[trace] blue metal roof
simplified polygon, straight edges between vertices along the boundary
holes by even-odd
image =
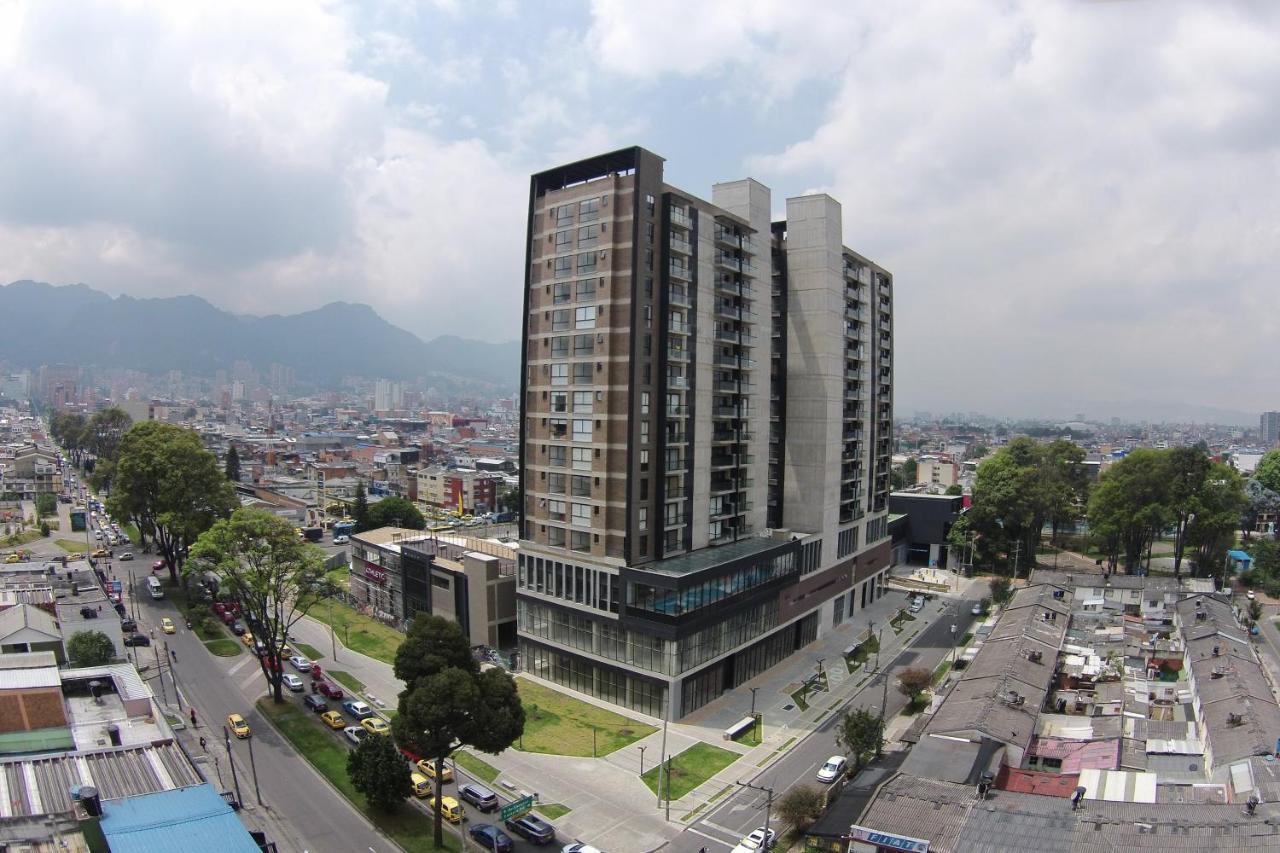
[[[104,802],[100,826],[113,853],[240,853],[260,853],[260,849],[224,798],[210,784],[205,784]]]
[[[1245,562],[1252,562],[1252,557],[1246,552],[1239,550],[1230,550],[1227,555],[1233,560]]]

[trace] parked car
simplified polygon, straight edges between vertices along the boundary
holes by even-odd
[[[147,634],[135,633],[123,638],[123,645],[127,647],[135,646],[148,647],[152,644]]]
[[[505,823],[507,829],[537,845],[549,844],[555,841],[555,831],[553,826],[532,813],[528,813],[518,818],[508,819]]]
[[[500,805],[495,792],[477,783],[466,783],[459,786],[459,796],[465,801],[470,803],[483,813],[495,810]]]
[[[233,618],[233,620],[230,626],[232,633],[238,636],[246,635],[247,629],[246,625],[242,622]]]
[[[161,629],[166,634],[174,634],[176,631],[176,626],[170,617],[163,617],[161,621]]]
[[[599,849],[591,845],[580,842],[574,842],[563,846],[561,853],[603,853]]]
[[[923,597],[914,597],[912,600],[908,609],[912,613],[920,612],[923,608],[925,603]]]
[[[118,558],[119,560],[124,561],[131,561],[134,559],[134,555],[130,552],[123,552]],[[129,541],[126,538],[125,542]]]
[[[294,675],[290,674],[286,674],[282,676],[282,685],[292,692],[302,692],[304,689],[304,684],[301,679]]]
[[[342,700],[345,694],[339,686],[329,681],[321,681],[318,686],[318,691],[327,698],[334,700]]]
[[[345,719],[336,711],[329,710],[322,713],[320,717],[323,723],[330,728],[336,730],[341,730],[346,728],[347,724]]]
[[[364,718],[361,722],[361,726],[371,734],[385,735],[389,735],[391,730],[389,724],[384,720],[379,717],[374,716]]]
[[[332,541],[335,545],[347,544],[350,541],[348,536],[344,535],[340,535],[334,537]]]
[[[353,699],[348,699],[342,703],[342,708],[350,715],[359,720],[375,715],[372,709],[366,702]]]
[[[828,783],[833,782],[843,774],[847,761],[844,756],[837,755],[829,757],[816,774],[817,781]]]
[[[459,824],[465,817],[464,811],[455,798],[445,796],[439,798],[438,805],[443,818],[451,823]],[[427,795],[431,795],[429,789]],[[428,788],[431,786],[428,781]]]
[[[165,564],[163,560],[155,560],[152,565],[152,571],[155,572],[165,569]]]
[[[79,609],[81,617],[87,619],[93,619],[98,617],[98,610],[93,606],[84,606]]]
[[[418,760],[415,765],[421,773],[433,780],[436,774],[434,761],[429,759]],[[452,770],[447,763],[443,765],[443,771],[441,775],[442,781],[447,784],[453,781],[454,775]]]
[[[982,615],[982,607],[981,602],[976,602],[971,609],[971,615],[978,616]]]
[[[244,739],[251,736],[251,731],[249,726],[240,714],[232,713],[227,718],[228,725],[232,732],[237,738]]]
[[[312,693],[305,696],[303,702],[306,707],[313,711],[320,713],[328,710],[328,703],[323,697],[317,694]]]
[[[368,732],[363,728],[359,726],[348,726],[343,729],[343,733],[350,742],[354,745],[358,745],[364,738],[368,736]]]
[[[307,673],[311,671],[311,662],[306,658],[299,655],[294,655],[288,658],[289,662],[298,672]],[[282,650],[282,655],[287,648]]]
[[[763,853],[773,847],[776,840],[776,832],[772,829],[761,827],[754,830],[741,840],[731,853],[755,853],[759,851]]]
[[[511,853],[513,846],[511,839],[499,828],[490,824],[472,824],[467,831],[471,838],[479,842],[486,851],[495,851],[495,853]]]
[[[121,619],[121,631],[125,634],[135,632],[137,629],[137,625],[135,620],[130,618]]]

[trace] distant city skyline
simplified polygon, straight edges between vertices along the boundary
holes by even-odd
[[[528,175],[603,150],[639,143],[669,159],[671,182],[709,196],[711,184],[751,176],[773,187],[776,198],[826,191],[844,204],[845,242],[896,273],[897,401],[900,410],[983,410],[997,415],[1098,413],[1107,402],[1223,413],[1246,426],[1276,406],[1265,342],[1274,338],[1280,295],[1270,282],[1280,251],[1280,204],[1273,193],[1280,125],[1280,10],[1268,3],[989,4],[984,2],[687,4],[655,0],[640,13],[618,0],[563,4],[555,14],[509,2],[470,6],[441,0],[431,4],[190,3],[149,5],[12,3],[0,7],[0,131],[11,144],[0,169],[0,282],[28,278],[137,296],[200,295],[226,310],[256,314],[304,312],[336,300],[364,303],[424,339],[447,333],[497,342],[518,339]]]

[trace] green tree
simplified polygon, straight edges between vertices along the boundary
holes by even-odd
[[[1109,557],[1113,566],[1122,560],[1127,573],[1132,573],[1139,567],[1142,556],[1158,532],[1173,521],[1174,514],[1169,504],[1167,476],[1168,472],[1164,451],[1137,448],[1104,473],[1090,498],[1088,514],[1090,527],[1096,543]]]
[[[1195,499],[1195,514],[1188,520],[1184,536],[1185,545],[1193,549],[1200,576],[1214,574],[1214,568],[1224,564],[1227,551],[1234,546],[1235,532],[1241,514],[1247,511],[1249,504],[1240,475],[1230,466],[1220,463],[1212,463]]]
[[[952,484],[946,488],[945,494],[949,496],[959,496],[963,495],[963,487],[959,484]]]
[[[190,545],[217,520],[228,516],[236,504],[234,489],[225,479],[213,454],[205,449],[196,433],[175,425],[146,420],[134,426],[124,436],[120,444],[113,491],[108,501],[108,510],[115,518],[132,520],[143,536],[154,540],[175,584]]]
[[[1280,493],[1270,490],[1255,478],[1247,481],[1244,486],[1246,505],[1241,515],[1240,526],[1242,536],[1246,541],[1250,538],[1260,516],[1265,513],[1275,513],[1280,512]]]
[[[1280,449],[1267,451],[1259,461],[1254,472],[1254,477],[1262,486],[1275,493],[1280,493]]]
[[[354,523],[355,532],[363,532],[372,529],[369,516],[369,506],[363,481],[358,481],[354,498],[353,512],[352,516]]]
[[[50,424],[50,431],[54,438],[68,453],[74,465],[79,466],[82,462],[83,454],[87,441],[86,430],[87,420],[82,414],[72,413],[58,413],[52,416]]]
[[[95,491],[101,493],[109,491],[114,480],[115,464],[111,459],[98,458],[92,462],[92,469],[88,478],[91,487]]]
[[[437,780],[443,776],[445,758],[464,745],[495,755],[510,746],[523,734],[525,716],[512,677],[498,667],[481,672],[456,622],[419,612],[409,630],[407,639],[396,651],[395,672],[410,677],[399,697],[398,712],[391,724],[396,741],[403,747],[434,762]],[[434,838],[437,848],[443,845],[443,821],[438,807],[435,811]],[[438,801],[440,790],[437,785],[435,795]]]
[[[840,716],[835,735],[836,744],[846,752],[854,763],[854,774],[862,768],[870,757],[879,753],[884,743],[882,717],[864,708],[846,709]]]
[[[115,461],[124,434],[131,427],[132,419],[126,412],[117,407],[110,407],[94,414],[85,427],[87,449],[100,459]]]
[[[994,577],[989,581],[989,585],[992,601],[997,605],[1001,605],[1008,601],[1012,596],[1012,584],[1009,578],[1005,577]]]
[[[412,793],[409,767],[390,737],[373,735],[364,738],[348,755],[347,772],[353,786],[364,795],[372,807],[387,812],[395,811]]]
[[[823,813],[825,806],[825,796],[812,787],[807,785],[798,785],[786,791],[778,803],[778,816],[802,832],[815,822]]]
[[[268,511],[254,508],[240,508],[227,519],[218,520],[194,542],[186,569],[189,574],[211,569],[219,576],[222,586],[239,600],[247,613],[259,623],[254,638],[264,644],[266,651],[260,658],[260,666],[271,687],[275,703],[284,702],[280,650],[293,626],[317,603],[331,596],[334,591],[326,578],[322,552],[299,538],[289,522]]]
[[[38,518],[56,513],[57,507],[57,497],[52,493],[47,492],[38,494],[35,502],[37,517]]]
[[[73,664],[81,667],[100,666],[110,662],[115,656],[116,652],[113,642],[105,633],[98,631],[78,631],[73,633],[66,646],[68,656]]]
[[[1169,450],[1166,457],[1167,475],[1168,504],[1176,526],[1174,564],[1175,576],[1180,576],[1187,528],[1192,519],[1202,510],[1200,501],[1211,463],[1203,446],[1193,447],[1179,447]]]
[[[393,496],[381,499],[368,508],[368,521],[371,529],[392,526],[410,529],[421,530],[425,528],[425,520],[421,512],[407,499]]]
[[[1249,626],[1252,626],[1262,619],[1263,609],[1261,602],[1255,599],[1248,601],[1247,613]]]
[[[240,477],[240,462],[238,452],[235,445],[231,444],[227,452],[225,460],[225,474],[227,479],[234,483],[239,481]]]
[[[930,670],[922,668],[908,668],[901,671],[898,676],[897,690],[909,699],[911,707],[916,707],[923,693],[932,684],[932,674]]]
[[[50,535],[51,529],[48,523],[44,521],[40,521],[40,532],[43,537],[47,537]]]

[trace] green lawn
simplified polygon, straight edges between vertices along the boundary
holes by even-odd
[[[540,804],[534,807],[534,810],[540,813],[550,820],[554,820],[562,817],[573,810],[559,803],[548,803],[546,804]]]
[[[299,642],[293,642],[292,646],[313,661],[319,659],[324,656],[314,647],[308,644]]]
[[[138,545],[142,539],[139,531],[135,524],[122,524],[122,529],[130,541],[131,544]]]
[[[277,705],[265,696],[257,702],[257,709],[272,721],[298,752],[304,757],[383,832],[409,853],[438,850],[432,840],[432,822],[426,814],[407,802],[395,813],[390,815],[369,808],[365,799],[352,785],[346,771],[348,749],[320,724],[315,715],[306,713],[292,703]],[[445,849],[456,851],[463,849],[460,841],[446,823]]]
[[[393,665],[395,652],[404,638],[403,634],[338,602],[326,602],[312,608],[308,615],[317,620],[333,627],[339,640],[347,647],[362,654]]]
[[[948,659],[941,662],[934,671],[932,677],[932,684],[937,684],[941,682],[952,666],[952,661]]]
[[[226,657],[230,657],[238,655],[241,651],[242,644],[234,640],[227,638],[222,638],[204,642],[204,644],[211,653],[217,656]]]
[[[526,716],[524,733],[517,745],[520,750],[541,753],[580,756],[605,756],[656,731],[654,727],[584,702],[526,679],[517,679],[517,685]]]
[[[345,687],[349,691],[355,693],[364,692],[365,686],[363,683],[348,672],[336,670],[330,670],[326,672],[330,677]]]
[[[345,591],[349,588],[349,578],[350,572],[349,567],[345,567],[336,568],[326,572],[326,579],[334,585]]]
[[[706,743],[698,743],[671,759],[669,799],[678,800],[691,791],[734,762],[739,756],[738,754]],[[662,764],[647,771],[641,778],[654,794],[658,794],[659,775],[662,770]]]
[[[498,770],[479,758],[465,751],[458,751],[453,756],[454,763],[471,775],[486,782],[495,782],[499,774]]]
[[[53,543],[69,553],[76,553],[90,551],[92,550],[86,544],[83,540],[57,539]]]
[[[757,715],[759,718],[756,724],[745,733],[736,738],[736,742],[751,747],[759,746],[762,741],[762,737],[763,726],[762,715]]]
[[[42,535],[38,529],[31,529],[16,533],[3,538],[5,546],[21,546],[42,539]],[[83,550],[83,544],[80,549]]]

